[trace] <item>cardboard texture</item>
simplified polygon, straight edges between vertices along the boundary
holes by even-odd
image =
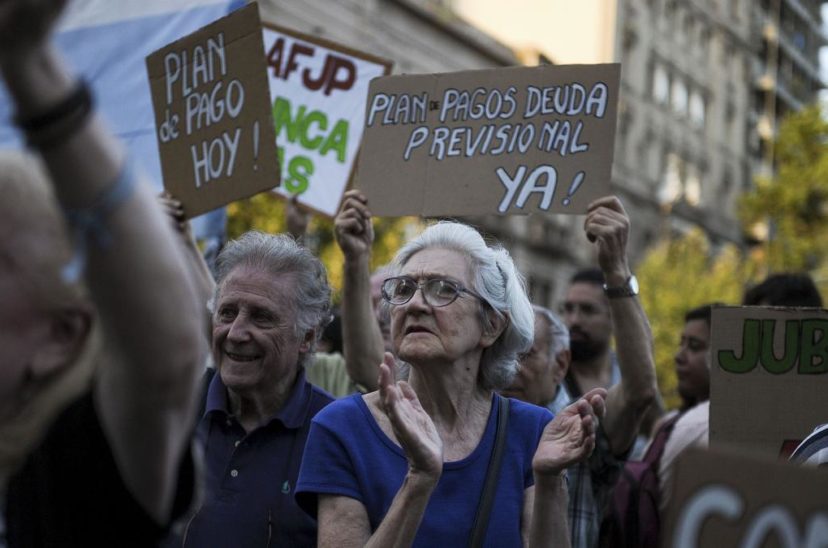
[[[743,455],[694,449],[688,451],[676,461],[673,489],[674,496],[667,510],[661,532],[661,545],[666,548],[725,547],[733,546],[794,548],[824,546],[828,530],[828,476],[821,470],[755,459]]]
[[[752,453],[776,457],[802,440],[818,425],[828,421],[828,311],[816,309],[753,307],[718,307],[712,312],[711,343],[710,441],[712,445],[721,444],[735,445]]]
[[[279,169],[269,97],[261,27],[257,3],[251,4],[149,55],[146,61],[153,100],[161,163],[165,188],[183,203],[185,216],[189,218],[279,185]]]
[[[584,213],[591,200],[609,193],[620,73],[619,64],[503,68],[440,74],[392,76],[377,79],[371,84],[366,115],[366,126],[355,185],[366,193],[373,214],[392,216],[414,214],[432,216],[484,214],[525,214],[535,212]]]
[[[364,127],[365,106],[370,80],[390,72],[392,62],[327,41],[274,25],[264,24],[263,37],[268,66],[270,97],[279,149],[283,185],[275,191],[285,197],[297,194],[299,203],[309,209],[330,217],[334,216],[353,172]]]

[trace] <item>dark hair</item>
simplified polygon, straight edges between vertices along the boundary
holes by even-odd
[[[743,298],[743,305],[793,306],[800,307],[822,307],[822,299],[819,292],[810,276],[804,273],[782,273],[769,276],[762,282],[746,291]]]
[[[596,285],[603,286],[605,283],[605,278],[603,272],[598,268],[593,267],[579,270],[572,277],[570,281],[571,284],[578,283],[589,283]]]
[[[707,322],[708,326],[711,324],[712,307],[724,305],[719,302],[714,302],[697,307],[690,310],[686,313],[684,319],[686,323],[693,320],[703,320]]]

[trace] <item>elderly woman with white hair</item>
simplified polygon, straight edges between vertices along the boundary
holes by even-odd
[[[594,444],[596,416],[603,413],[605,391],[597,388],[554,418],[548,410],[496,395],[510,384],[517,370],[517,356],[533,344],[534,316],[520,277],[507,250],[487,246],[478,232],[462,223],[444,222],[432,226],[400,250],[394,262],[395,275],[384,281],[383,298],[391,308],[391,331],[395,355],[409,367],[408,380],[395,382],[395,362],[389,353],[380,367],[379,391],[334,402],[313,420],[297,487],[299,505],[318,517],[320,546],[474,545],[508,546],[569,544],[566,520],[567,494],[562,472],[567,466],[588,456]]]

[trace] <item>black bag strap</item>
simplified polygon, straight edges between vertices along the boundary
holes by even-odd
[[[502,458],[506,443],[507,428],[509,415],[509,399],[498,395],[498,416],[494,444],[487,470],[486,478],[476,513],[469,544],[471,548],[482,547],[488,525],[501,465]]]

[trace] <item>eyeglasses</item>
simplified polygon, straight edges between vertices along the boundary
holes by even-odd
[[[410,301],[418,289],[422,289],[424,301],[432,307],[443,307],[452,303],[463,293],[467,293],[485,302],[481,296],[474,292],[467,289],[457,282],[442,278],[432,278],[419,282],[408,276],[402,276],[385,279],[381,289],[383,299],[393,306],[402,305]]]

